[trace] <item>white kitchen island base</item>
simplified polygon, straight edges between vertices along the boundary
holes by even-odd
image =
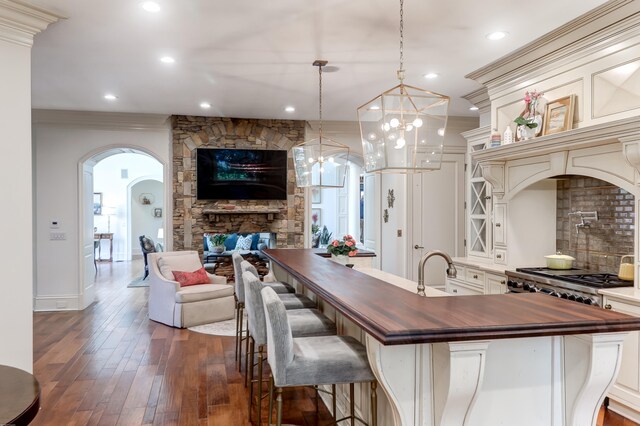
[[[369,336],[366,340],[370,363],[387,398],[387,419],[379,419],[379,424],[427,426],[492,426],[496,425],[541,426],[559,425],[576,426],[595,425],[600,405],[617,374],[625,332],[608,334],[544,337],[487,341],[391,346],[385,346]]]
[[[426,288],[427,298],[414,294],[416,283],[370,268],[354,271],[303,250],[269,249],[264,252],[274,262],[273,269],[278,279],[288,282],[316,297],[325,315],[335,318],[338,332],[356,337],[366,344],[370,364],[378,381],[378,426],[595,426],[600,406],[618,373],[624,340],[630,330],[640,330],[640,319],[623,314],[539,294],[518,294],[453,297],[434,289]],[[357,415],[369,421],[369,386],[356,386],[354,401]],[[349,408],[347,385],[338,387],[338,417]]]

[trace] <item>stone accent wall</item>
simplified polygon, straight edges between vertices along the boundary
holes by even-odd
[[[557,250],[576,258],[575,267],[596,271],[617,273],[621,256],[634,253],[634,233],[635,203],[634,196],[626,191],[605,181],[581,176],[570,176],[557,181]],[[575,225],[580,223],[580,217],[567,215],[577,211],[597,211],[599,220],[591,223],[590,227],[580,228],[577,233]]]
[[[289,120],[268,120],[181,116],[172,116],[173,185],[173,245],[175,250],[196,250],[203,251],[203,233],[262,232],[272,232],[276,234],[276,246],[280,248],[302,248],[304,244],[304,191],[295,185],[295,175],[291,151],[292,146],[304,140],[305,122]],[[200,147],[234,148],[241,149],[285,149],[289,151],[288,170],[287,200],[227,200],[205,201],[196,199],[196,154],[195,149]],[[247,209],[280,209],[279,213],[274,214],[271,221],[266,214],[231,214],[219,215],[215,218],[202,213],[206,208],[221,208],[226,205],[235,205],[238,210]]]

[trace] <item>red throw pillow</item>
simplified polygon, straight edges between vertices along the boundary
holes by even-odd
[[[180,283],[181,288],[182,287],[201,284],[210,284],[210,280],[208,275],[204,267],[203,267],[193,272],[172,271],[175,280]]]

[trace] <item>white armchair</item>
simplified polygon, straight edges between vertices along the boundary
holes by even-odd
[[[212,284],[201,284],[182,287],[174,280],[173,271],[179,271],[192,272],[202,268],[198,251],[182,251],[180,252],[162,252],[149,254],[149,318],[156,321],[172,326],[182,328],[230,319],[234,318],[234,289],[232,285],[227,285],[225,277],[208,274]]]

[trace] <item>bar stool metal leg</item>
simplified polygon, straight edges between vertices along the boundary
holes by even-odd
[[[270,373],[269,382],[269,408],[268,421],[268,425],[271,426],[272,424],[273,401],[273,392],[274,382],[273,377]]]
[[[336,399],[337,401],[336,394],[336,385],[334,384],[332,384],[332,414],[335,420],[337,417],[337,408]]]
[[[245,387],[247,387],[248,383],[249,355],[249,334],[246,340],[245,357]],[[251,363],[253,363],[253,354],[251,354]],[[248,335],[248,330],[247,333]]]
[[[371,406],[371,415],[370,426],[377,426],[377,383],[376,381],[372,381],[370,385],[371,391],[370,397],[371,401],[370,400]]]
[[[354,394],[354,383],[350,383],[349,387],[350,397],[350,412],[351,426],[355,426],[355,420],[356,420],[355,416],[355,412],[354,407],[355,409]]]
[[[250,368],[247,369],[246,374],[249,380],[249,398],[248,402],[249,414],[249,422],[252,423],[252,414],[253,392],[253,361],[252,363],[254,350],[255,349],[254,344],[254,340],[249,336],[248,338],[250,341],[249,345],[250,349],[247,355],[251,357]]]
[[[282,388],[278,387],[276,389],[276,395],[277,395],[276,399],[277,413],[276,418],[277,426],[282,426]]]
[[[263,364],[264,356],[263,358],[264,345],[259,345],[258,350],[258,377],[257,381],[258,387],[257,413],[257,421],[258,426],[261,426],[261,411],[263,392],[263,382],[262,378],[263,370]],[[251,386],[253,389],[253,382]],[[252,367],[253,371],[253,364]]]

